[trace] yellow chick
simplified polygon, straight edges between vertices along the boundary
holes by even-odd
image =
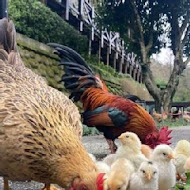
[[[111,166],[115,160],[116,158],[116,154],[110,154],[106,156],[102,161],[106,163],[107,165]]]
[[[141,150],[142,154],[144,154],[147,159],[150,159],[152,153],[152,149],[147,145],[143,144],[141,146]]]
[[[89,153],[88,154],[93,161],[96,162],[96,158],[93,154]]]
[[[116,159],[119,158],[126,158],[131,161],[135,169],[135,171],[137,171],[140,165],[143,161],[147,161],[147,159],[141,151],[141,142],[137,135],[135,133],[129,132],[124,132],[126,133],[122,133],[118,138],[120,140],[121,144],[120,148],[119,146],[116,152]]]
[[[156,165],[158,169],[159,173],[159,190],[167,190],[175,186],[176,180],[176,169],[172,159],[174,158],[173,155],[173,151],[170,146],[163,144],[162,145],[158,145],[153,151],[151,158],[151,159]]]
[[[184,165],[188,157],[190,157],[190,142],[189,142],[186,140],[179,140],[174,150],[174,163],[176,167],[177,174],[177,178],[178,180],[181,179],[182,181],[186,179],[181,176],[185,171],[184,166]]]
[[[104,183],[104,190],[122,190],[126,190],[128,185],[131,174],[135,171],[134,170],[133,166],[130,161],[124,158],[119,158],[112,164],[110,172],[106,175]]]
[[[105,174],[109,173],[110,169],[110,166],[105,163],[106,162],[101,161],[97,161],[96,164],[97,167],[99,172],[102,173],[107,173]]]
[[[184,168],[185,172],[190,172],[190,156],[186,161],[184,165]]]
[[[110,170],[110,166],[104,162],[102,161],[97,161],[96,157],[92,154],[90,153],[88,153],[91,158],[95,163],[97,168],[100,173],[108,173]]]
[[[131,178],[130,179],[129,186],[127,190],[158,190],[158,175],[159,177],[157,166],[150,161],[144,161],[146,162],[142,162],[137,172],[132,174]]]

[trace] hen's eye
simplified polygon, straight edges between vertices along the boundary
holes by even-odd
[[[118,187],[117,190],[120,190],[121,188],[122,187]]]

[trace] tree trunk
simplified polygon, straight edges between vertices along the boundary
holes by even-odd
[[[164,111],[169,112],[170,110],[172,101],[178,86],[179,82],[180,76],[185,68],[184,66],[184,62],[180,58],[176,57],[174,61],[174,68],[171,75],[167,85],[165,89],[161,90],[159,90],[154,86],[150,85],[150,76],[151,74],[149,70],[148,70],[143,74],[145,83],[150,94],[151,94],[155,101],[155,111],[161,113],[162,106]]]

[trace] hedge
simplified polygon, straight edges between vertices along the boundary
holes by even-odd
[[[47,7],[43,4],[37,0],[9,0],[9,17],[14,21],[16,28],[17,32],[18,32],[43,43],[54,42],[66,45],[72,48],[81,53],[87,51],[87,37],[82,35],[76,30],[61,18],[60,16],[53,12]]]

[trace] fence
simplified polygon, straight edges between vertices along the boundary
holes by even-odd
[[[118,32],[109,31],[105,28],[102,28],[98,26],[96,21],[98,17],[94,7],[86,0],[43,0],[44,3],[54,11],[58,13],[62,18],[72,25],[77,29],[84,34],[88,36],[89,42],[89,47],[88,54],[94,54],[98,55],[100,61],[104,62],[107,65],[111,66],[118,72],[126,74],[129,74],[132,78],[142,84],[142,76],[141,67],[139,63],[136,58],[136,55],[133,53],[128,53],[124,42],[120,36]]]

